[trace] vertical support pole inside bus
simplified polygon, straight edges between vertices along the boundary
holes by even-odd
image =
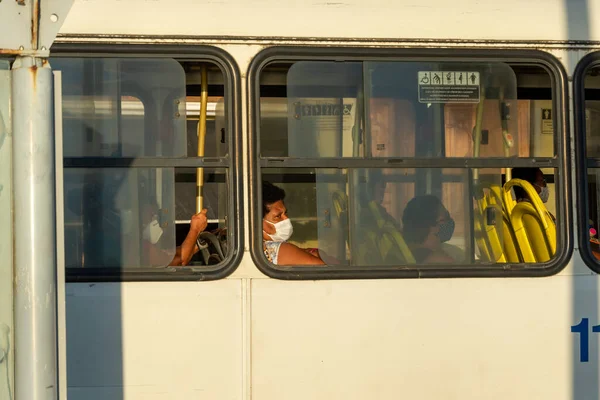
[[[501,84],[500,89],[499,103],[500,111],[501,125],[503,141],[504,156],[508,158],[510,155],[511,149],[514,145],[514,140],[512,135],[509,130],[509,126],[508,122],[511,118],[510,107],[510,103],[505,101],[504,88]],[[509,167],[505,167],[505,180],[506,182],[510,181],[512,177],[511,174],[512,169]]]
[[[482,85],[481,89],[480,99],[476,111],[476,121],[473,133],[473,138],[474,142],[473,157],[477,159],[480,155],[481,140],[483,119],[484,105],[486,95],[485,91],[486,87]],[[479,180],[479,173],[478,169],[473,169],[473,181],[476,185]]]
[[[197,157],[203,157],[205,150],[206,124],[208,93],[208,83],[206,66],[202,66],[201,73],[201,89],[200,108],[199,121],[197,131],[198,140],[197,153]],[[197,168],[197,177],[196,206],[196,213],[200,212],[203,208],[203,195],[204,173],[204,168]]]
[[[53,76],[47,60],[35,57],[17,57],[12,70],[13,155],[14,213],[15,301],[15,340],[17,348],[15,352],[15,395],[21,399],[49,399],[57,397],[56,298],[56,242],[54,152],[53,108],[52,104]]]

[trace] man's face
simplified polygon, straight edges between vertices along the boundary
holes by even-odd
[[[284,204],[282,200],[280,200],[268,206],[269,210],[267,214],[263,217],[263,237],[267,240],[271,239],[269,237],[264,235],[265,232],[270,235],[275,233],[276,231],[275,227],[272,225],[282,221],[288,219],[287,213],[287,209]],[[268,221],[272,223],[264,222]]]
[[[534,186],[538,194],[540,193],[542,188],[547,186],[544,176],[542,171],[538,169],[536,173],[536,179],[534,183]]]
[[[277,223],[289,218],[287,217],[287,209],[284,204],[282,200],[280,200],[268,206],[270,211],[263,217],[268,221],[273,223]]]

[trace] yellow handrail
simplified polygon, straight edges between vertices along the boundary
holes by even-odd
[[[197,153],[197,157],[203,157],[205,150],[206,124],[208,93],[207,71],[204,65],[201,70],[201,96],[200,113],[197,131],[198,140]],[[203,168],[197,168],[196,193],[196,213],[200,212],[203,208],[203,194],[204,172]]]

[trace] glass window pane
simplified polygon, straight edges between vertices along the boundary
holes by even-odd
[[[513,67],[503,63],[439,62],[342,62],[302,61],[285,65],[281,64],[265,68],[261,79],[261,155],[269,157],[448,157],[552,157],[554,153],[554,133],[551,97],[519,102],[517,85],[543,85],[551,90],[547,71],[538,67]],[[541,88],[524,87],[526,97],[528,89],[539,92]]]
[[[358,132],[362,110],[362,92],[363,88],[362,63],[306,62],[298,62],[291,66],[287,76],[288,114],[288,157],[356,157],[360,155],[360,137],[352,134]]]
[[[225,106],[225,98],[222,96],[208,96],[207,106],[206,133],[204,148],[204,156],[209,157],[222,157],[227,156],[229,149],[229,141],[228,134],[229,126]],[[201,101],[199,96],[188,96],[186,104],[188,109],[186,125],[187,143],[187,157],[198,157],[198,151],[199,119]]]
[[[510,168],[515,158],[551,158],[557,155],[553,92],[550,72],[541,66],[499,62],[439,61],[305,61],[293,62],[277,61],[262,69],[260,79],[260,157],[325,158],[322,168],[284,167],[296,163],[282,159],[282,168],[262,168],[262,177],[287,191],[283,207],[288,210],[294,231],[288,242],[319,256],[319,262],[274,262],[278,265],[341,265],[349,268],[392,267],[441,268],[445,265],[493,265],[523,263],[545,263],[555,258],[557,241],[555,217],[558,201],[554,193],[555,168]],[[436,164],[448,158],[489,158],[487,168],[429,168],[421,159],[437,158]],[[368,163],[348,158],[413,159],[404,164],[399,160],[386,164],[386,168],[367,168]],[[268,242],[277,241],[266,230],[263,222],[263,238]],[[263,245],[267,260],[272,261],[273,252]],[[296,230],[301,221],[308,229]]]
[[[200,235],[200,244],[206,244],[205,248],[200,249],[191,259],[190,265],[199,266],[205,266],[218,264],[226,258],[230,249],[232,241],[232,232],[228,231],[229,221],[229,203],[230,199],[228,169],[222,169],[204,168],[203,175],[203,186],[201,191],[203,195],[203,208],[207,209],[208,228]],[[197,191],[196,180],[197,169],[185,168],[176,168],[175,173],[175,203],[176,225],[176,242],[179,247],[186,238],[190,228],[190,220],[196,212],[196,195]]]
[[[260,124],[261,140],[260,151],[262,157],[285,157],[288,153],[288,104],[287,99],[283,97],[267,98],[269,97],[261,97],[260,104]]]
[[[196,212],[196,169],[182,168],[140,168],[124,169],[110,168],[102,169],[65,169],[65,241],[67,268],[106,268],[164,267],[172,262],[176,253],[176,246],[180,246],[189,232],[191,218]],[[206,251],[200,251],[192,259],[191,265],[212,265],[222,261],[227,254],[231,233],[227,231],[229,194],[225,169],[212,169],[204,168],[204,206],[207,210],[208,226],[202,236],[208,245]],[[207,251],[210,258],[205,258]]]
[[[67,268],[143,268],[182,264],[182,242],[196,244],[189,251],[195,254],[187,265],[206,266],[211,271],[228,256],[233,238],[228,219],[229,209],[228,168],[175,168],[180,161],[156,160],[153,167],[116,168],[103,165],[104,160],[94,160],[88,168],[65,168],[65,228]],[[178,61],[166,58],[146,59],[136,58],[56,58],[52,60],[53,68],[63,71],[63,108],[65,157],[94,157],[135,158],[144,157],[152,165],[151,157],[224,157],[228,154],[230,137],[224,76],[220,67],[214,64],[196,61]],[[202,193],[208,226],[197,238],[188,237],[191,223],[203,218],[196,215],[196,193]],[[204,174],[202,189],[196,187],[196,177],[200,170]],[[204,140],[198,140],[203,131],[200,121],[205,110]]]
[[[112,169],[65,169],[64,176],[65,219],[65,254],[67,267],[97,268],[110,267],[144,267],[168,265],[175,254],[175,214],[174,191],[174,168],[148,168]]]
[[[600,157],[600,80],[599,78],[600,66],[594,65],[587,70],[584,82],[585,92],[585,136],[587,157],[589,161],[597,161]],[[590,248],[594,257],[600,262],[600,235],[598,232],[600,228],[600,168],[587,168],[587,199],[588,208],[587,212],[588,218],[586,229],[586,236],[589,238]]]
[[[326,264],[368,267],[385,267],[436,264],[450,265],[546,262],[553,258],[556,251],[555,204],[553,195],[547,196],[537,191],[536,184],[524,183],[502,186],[503,177],[501,169],[398,168],[390,169],[291,169],[266,169],[262,178],[285,191],[284,205],[294,228],[292,236],[287,242],[301,249],[318,249],[321,258]],[[527,180],[522,169],[514,171],[522,180]],[[554,186],[550,183],[543,187],[551,192]],[[289,265],[303,265],[303,261],[298,261]],[[553,174],[546,175],[550,181]]]
[[[516,114],[517,82],[514,71],[505,63],[431,62],[367,62],[364,67],[369,111],[367,130],[367,153],[375,157],[509,157],[517,155],[518,129]]]
[[[355,212],[349,214],[349,223],[351,230],[350,262],[356,265],[378,265],[389,266],[396,265],[473,263],[473,248],[471,238],[472,198],[469,192],[469,170],[433,169],[357,169],[350,171],[350,180],[354,182],[353,189],[354,194],[350,196],[351,209]],[[497,174],[494,177],[498,184],[501,177]]]
[[[599,227],[598,223],[600,215],[600,168],[589,168],[587,173],[588,179],[588,195],[589,207],[588,212],[589,218],[587,230],[589,237],[591,250],[594,256],[600,261],[600,236],[598,233]]]
[[[64,157],[98,157],[183,156],[186,151],[185,119],[186,113],[186,78],[184,69],[177,61],[168,59],[69,58],[55,58],[50,61],[54,69],[62,71]]]
[[[591,158],[600,158],[600,100],[586,100],[585,105],[586,134],[587,156]]]
[[[317,221],[317,199],[315,185],[315,169],[300,168],[294,169],[285,169],[269,168],[263,170],[263,181],[272,183],[279,187],[285,191],[285,203],[287,210],[287,214],[293,222],[294,233],[289,240],[290,243],[303,248],[318,247],[318,237],[317,230],[318,226]]]
[[[228,207],[227,179],[227,170],[223,169],[214,169],[204,168],[203,205],[207,210],[207,216],[210,223],[218,224],[219,228],[223,229],[226,228]],[[197,170],[190,168],[177,168],[175,171],[176,219],[179,223],[182,221],[189,221],[191,216],[196,213],[196,194],[197,192],[196,179]]]
[[[228,126],[226,117],[223,73],[216,65],[189,61],[177,61],[170,59],[131,59],[55,58],[51,60],[54,70],[63,70],[63,117],[65,144],[64,152],[66,157],[83,157],[88,156],[119,157],[162,156],[167,157],[198,156],[198,124],[201,107],[201,72],[204,67],[207,71],[207,85],[206,130],[204,156],[212,157],[228,155]]]

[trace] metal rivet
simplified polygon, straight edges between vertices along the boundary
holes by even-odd
[[[24,50],[24,46],[20,46],[19,49],[20,50]]]
[[[56,22],[57,22],[59,18],[57,14],[51,14],[50,17],[50,21],[55,23]]]
[[[175,112],[175,117],[179,118],[180,117],[180,113],[178,111],[176,114]]]

